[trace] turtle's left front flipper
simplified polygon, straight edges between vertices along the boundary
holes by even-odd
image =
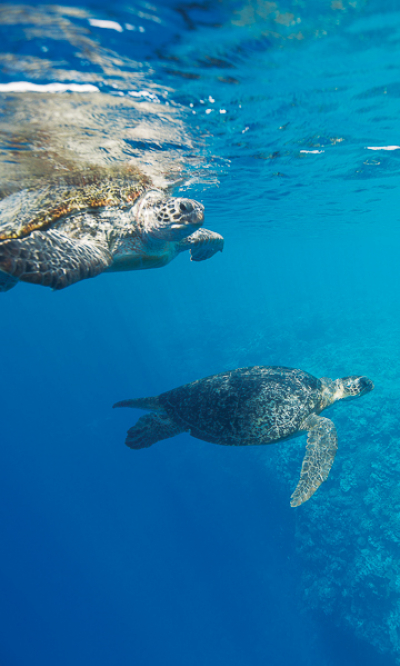
[[[112,262],[112,258],[107,249],[88,241],[72,239],[55,230],[47,230],[46,232],[35,231],[25,238],[7,240],[0,242],[0,269],[9,275],[23,281],[50,287],[56,290],[62,289],[84,279],[94,277],[106,270]]]
[[[191,261],[199,262],[211,258],[216,253],[223,250],[224,240],[222,236],[209,230],[201,228],[180,242],[180,251],[190,249]]]
[[[308,436],[306,450],[306,454],[303,461],[299,482],[296,489],[291,498],[291,506],[294,507],[298,506],[309,499],[328,476],[336,454],[337,448],[337,433],[334,423],[329,419],[313,414],[307,418],[303,424],[302,429],[308,430]]]

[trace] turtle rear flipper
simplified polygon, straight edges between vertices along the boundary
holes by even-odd
[[[150,397],[131,399],[120,401],[114,404],[112,408],[119,408],[123,407],[134,408],[140,409],[147,410],[157,411],[162,409],[159,399],[159,395]]]
[[[306,450],[306,454],[302,464],[300,479],[296,489],[291,498],[291,506],[294,507],[298,506],[309,499],[328,476],[334,460],[337,449],[337,433],[334,423],[329,419],[312,414],[304,423],[302,429],[308,429],[308,436]]]
[[[190,249],[191,261],[195,261],[197,262],[206,260],[212,257],[216,253],[223,250],[224,242],[223,237],[219,234],[206,229],[198,229],[198,230],[180,242],[180,251]]]
[[[62,289],[84,279],[94,277],[106,270],[112,262],[112,258],[107,249],[84,240],[72,239],[55,230],[47,230],[46,232],[35,231],[25,238],[7,240],[0,242],[0,270],[18,280],[50,287],[56,290]]]
[[[125,442],[128,447],[134,449],[147,448],[158,441],[172,437],[181,433],[183,431],[165,415],[158,413],[151,413],[141,417],[133,427],[129,429]]]

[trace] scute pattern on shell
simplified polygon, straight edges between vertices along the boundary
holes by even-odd
[[[196,381],[160,395],[159,402],[171,419],[195,437],[216,443],[230,445],[244,445],[265,444],[297,435],[303,420],[314,411],[319,412],[321,404],[321,381],[301,370],[279,367],[254,366],[223,373]]]
[[[106,207],[123,209],[131,207],[136,200],[151,184],[149,179],[133,166],[125,165],[107,169],[90,167],[78,172],[71,172],[46,182],[41,181],[28,184],[27,188],[4,199],[0,204],[0,240],[17,239],[26,237],[35,230],[46,230],[51,228],[61,220],[77,211],[94,211]]]

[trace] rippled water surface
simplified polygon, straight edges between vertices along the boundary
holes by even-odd
[[[224,235],[225,250],[206,262],[192,263],[185,252],[161,270],[103,274],[56,293],[26,283],[0,295],[2,368],[0,498],[1,666],[88,664],[278,666],[354,666],[391,666],[400,663],[400,502],[399,406],[400,368],[399,264],[400,68],[400,5],[390,0],[309,2],[225,1],[97,2],[61,5],[5,4],[0,5],[0,196],[64,179],[67,174],[128,164],[138,167],[156,186],[203,202],[206,227]],[[306,505],[291,510],[288,500],[297,483],[306,441],[303,437],[272,447],[220,447],[182,435],[139,452],[124,448],[125,433],[140,412],[112,412],[111,405],[119,399],[155,394],[219,371],[258,364],[297,367],[322,378],[364,374],[374,380],[375,391],[358,402],[336,404],[327,415],[336,423],[340,446],[329,478]]]

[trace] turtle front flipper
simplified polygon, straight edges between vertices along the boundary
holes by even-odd
[[[18,279],[9,274],[4,272],[0,270],[0,292],[5,292],[9,290],[14,287],[18,283]]]
[[[337,433],[334,423],[329,419],[312,414],[302,425],[302,429],[308,430],[308,436],[306,450],[306,454],[303,461],[299,482],[296,489],[291,498],[291,506],[296,507],[308,500],[318,488],[327,478],[334,460],[337,449]]]
[[[168,415],[157,413],[151,413],[141,417],[133,427],[129,429],[125,442],[128,447],[134,449],[146,448],[159,441],[165,439],[172,437],[181,433],[182,429],[169,419]]]
[[[206,229],[201,228],[186,238],[181,241],[179,249],[182,251],[190,249],[191,261],[203,261],[210,258],[219,251],[223,252],[224,242],[224,238],[219,234]]]
[[[62,289],[84,279],[94,277],[106,270],[112,262],[112,258],[107,249],[84,240],[72,239],[55,230],[35,231],[25,238],[7,240],[0,242],[0,270],[18,280],[50,287],[56,290]]]

